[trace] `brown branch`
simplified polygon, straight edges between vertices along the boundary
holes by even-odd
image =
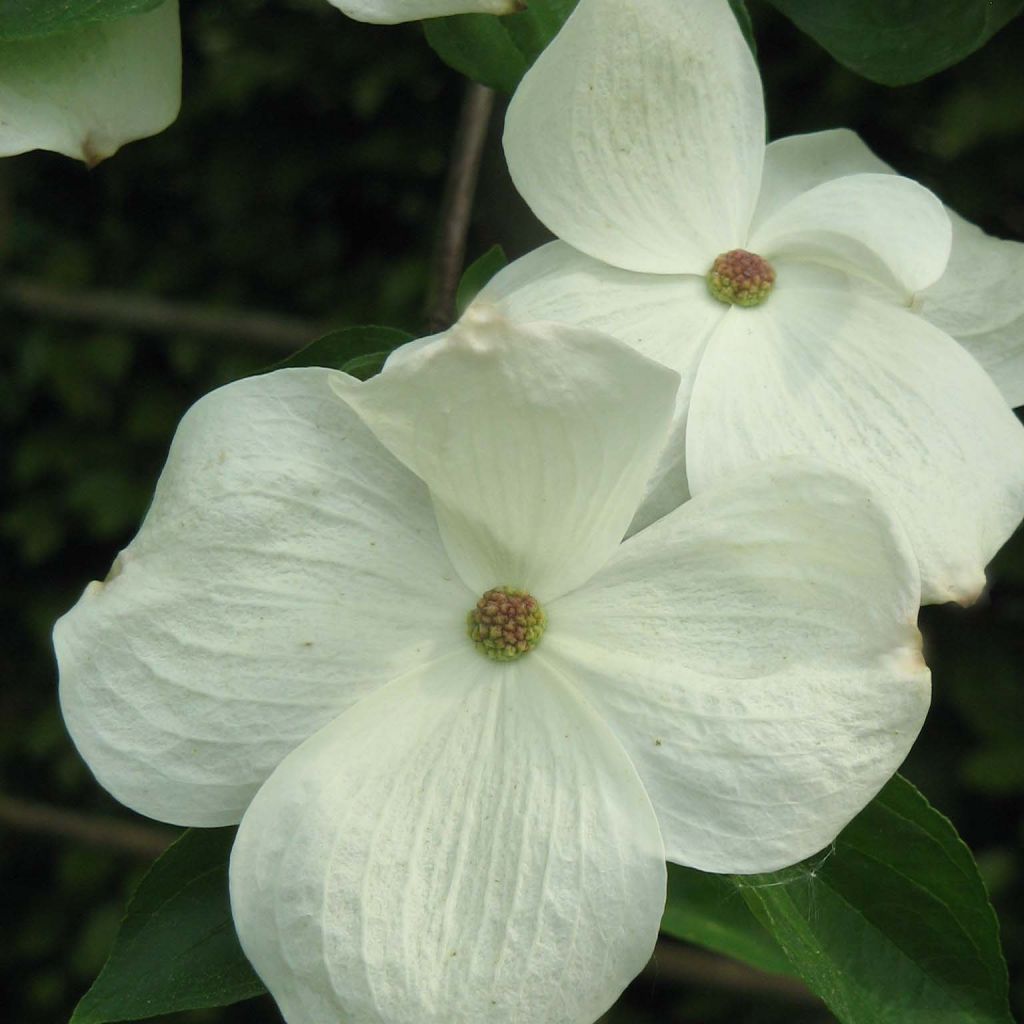
[[[440,210],[440,222],[431,263],[430,281],[425,316],[427,333],[433,333],[447,328],[454,320],[457,289],[464,262],[469,227],[481,160],[494,100],[493,90],[471,81],[466,87],[456,132]]]
[[[202,335],[279,352],[293,351],[326,332],[322,325],[275,313],[215,309],[196,304],[172,302],[158,298],[115,290],[69,291],[48,283],[26,279],[17,279],[0,284],[0,303],[40,316],[65,321],[106,325],[130,330]]]
[[[159,856],[176,837],[177,833],[167,828],[133,823],[105,816],[95,816],[43,804],[0,795],[0,825],[25,832],[78,842],[149,859]]]

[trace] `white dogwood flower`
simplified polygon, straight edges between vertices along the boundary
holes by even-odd
[[[169,0],[154,10],[111,21],[84,24],[57,35],[0,42],[0,156],[10,156],[39,148],[79,159],[92,166],[112,155],[125,143],[159,133],[177,118],[181,97],[181,52],[178,1]]]
[[[514,183],[541,220],[562,240],[526,256],[497,277],[481,298],[516,318],[557,320],[607,330],[681,373],[683,379],[673,433],[636,526],[764,458],[798,453],[821,457],[874,484],[904,521],[921,566],[925,600],[972,602],[984,587],[984,568],[1024,514],[1024,432],[987,374],[951,336],[910,310],[922,295],[938,304],[951,247],[951,223],[940,201],[924,188],[883,168],[823,162],[819,149],[789,138],[765,147],[764,106],[756,65],[725,0],[583,0],[521,83],[508,112],[504,144]],[[934,322],[953,330],[965,288],[958,287]],[[1005,308],[983,292],[973,303],[999,328]],[[977,254],[966,250],[957,283],[967,285]]]
[[[290,1023],[312,1024],[589,1024],[611,1004],[652,953],[665,897],[665,858],[712,871],[759,872],[792,863],[825,846],[896,770],[919,730],[929,702],[929,674],[920,654],[918,570],[903,531],[861,484],[800,460],[759,467],[622,542],[672,420],[678,374],[591,330],[544,324],[517,327],[479,311],[368,383],[323,369],[284,370],[229,385],[200,400],[181,422],[145,522],[104,583],[94,582],[55,628],[63,713],[76,745],[102,784],[136,811],[174,823],[207,826],[241,822],[230,865],[232,906],[243,947]]]
[[[505,15],[526,9],[523,0],[328,0],[331,4],[353,19],[380,24],[390,24],[467,13],[478,13],[494,15]]]
[[[1024,243],[993,238],[947,207],[953,230],[953,243],[949,262],[941,278],[918,294],[911,304],[915,311],[959,341],[989,373],[1011,407],[1024,405],[1024,272]],[[821,182],[843,175],[863,173],[896,173],[891,166],[876,156],[854,132],[840,129],[780,139],[768,147],[768,158],[781,163],[797,163]]]

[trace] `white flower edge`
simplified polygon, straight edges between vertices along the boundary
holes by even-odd
[[[123,144],[159,133],[176,119],[181,102],[181,51],[178,0],[169,0],[155,10],[113,21],[88,25],[46,38],[0,42],[0,156],[9,156],[37,149],[51,150],[94,166],[115,153]]]
[[[748,873],[775,870],[820,851],[866,805],[899,767],[923,724],[930,700],[930,674],[924,662],[916,623],[921,583],[910,542],[880,494],[818,462],[793,457],[754,466],[690,501],[625,542],[608,565],[588,585],[552,605],[549,616],[561,626],[536,653],[574,682],[622,740],[655,806],[669,860],[708,871]]]
[[[787,288],[780,287],[755,324],[742,310],[731,311],[706,347],[693,388],[686,440],[686,462],[690,487],[695,495],[764,460],[790,455],[815,456],[869,483],[885,497],[907,531],[921,567],[925,603],[953,601],[968,605],[978,599],[985,585],[985,567],[1024,516],[1024,431],[988,376],[958,343],[930,323],[895,304],[849,290],[819,288],[813,278],[804,286],[796,266],[786,266]]]
[[[1024,275],[1024,243],[990,236],[946,206],[952,226],[952,246],[945,272],[938,280],[909,299],[910,306],[961,343],[988,372],[1012,408],[1024,404],[1024,291],[1019,284]],[[767,148],[762,194],[754,225],[759,225],[798,194],[840,175],[872,173],[897,174],[889,164],[877,157],[857,134],[844,128],[779,139]]]
[[[467,13],[478,13],[500,16],[515,13],[526,8],[523,0],[327,0],[347,16],[359,21],[380,24],[394,24],[416,20],[427,19]]]
[[[289,751],[375,688],[439,655],[437,639],[460,630],[472,595],[450,569],[424,485],[400,466],[331,390],[329,370],[303,367],[245,379],[203,396],[185,415],[176,433],[145,522],[104,581],[93,582],[54,627],[62,712],[73,741],[101,784],[118,799],[142,814],[177,824],[209,827],[237,823],[256,790]]]
[[[479,594],[497,584],[523,586],[544,603],[582,584],[607,561],[625,533],[667,437],[680,379],[675,371],[641,355],[627,345],[593,329],[538,322],[518,326],[480,302],[449,331],[415,347],[376,378],[363,383],[339,375],[331,382],[340,396],[353,407],[379,440],[430,488],[442,535],[453,564],[472,591]]]

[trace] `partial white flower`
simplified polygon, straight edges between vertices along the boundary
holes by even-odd
[[[525,0],[328,0],[331,4],[353,19],[361,21],[382,24],[391,24],[468,13],[478,13],[494,15],[506,15],[525,9]]]
[[[181,97],[181,52],[178,1],[169,0],[155,10],[113,21],[91,24],[52,36],[0,42],[0,156],[9,156],[36,149],[50,150],[95,165],[115,153],[125,143],[159,133],[177,118]]]
[[[534,211],[561,239],[506,268],[480,296],[514,318],[558,320],[610,331],[683,376],[673,433],[635,526],[646,524],[688,497],[772,455],[819,456],[874,484],[901,516],[920,562],[925,600],[972,602],[984,587],[984,567],[1024,515],[1024,433],[986,372],[945,332],[909,310],[921,295],[933,321],[950,330],[971,282],[964,267],[977,257],[961,241],[956,269],[946,274],[953,232],[942,202],[920,185],[843,151],[828,154],[790,139],[766,148],[762,92],[756,65],[725,0],[583,0],[522,82],[509,109],[504,144],[514,182]],[[1021,306],[990,291],[974,303],[992,315],[972,317],[972,330],[1000,331]],[[990,365],[1008,351],[997,333]]]
[[[794,862],[826,845],[897,768],[921,726],[929,700],[929,676],[920,654],[918,571],[903,531],[863,485],[801,461],[758,468],[621,543],[672,419],[677,374],[590,330],[536,324],[518,328],[478,312],[367,384],[324,369],[290,369],[232,384],[202,399],[182,420],[145,524],[103,583],[93,583],[55,629],[63,712],[77,746],[103,785],[137,811],[179,824],[216,825],[242,821],[231,862],[232,905],[243,947],[290,1022],[298,1024],[589,1024],[608,1007],[651,954],[664,901],[665,858],[714,871],[763,871]]]
[[[942,277],[911,300],[911,308],[958,340],[988,372],[1012,408],[1024,404],[1024,268],[1024,243],[993,238],[947,207],[953,230],[951,258]],[[781,139],[767,146],[764,182],[780,199],[786,194],[784,182],[799,181],[805,188],[841,175],[864,173],[896,173],[892,167],[877,157],[855,133],[840,129]]]

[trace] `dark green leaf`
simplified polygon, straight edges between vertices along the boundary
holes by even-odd
[[[743,961],[761,970],[777,973],[795,974],[780,947],[752,913],[730,877],[702,872],[669,864],[667,903],[661,925],[663,933]]]
[[[752,21],[744,0],[729,0],[730,5],[742,31],[752,52],[756,55],[757,50]]]
[[[1024,8],[1024,0],[838,0],[770,0],[771,3],[826,49],[840,62],[863,76],[886,85],[899,85],[918,81],[958,62],[980,47],[997,31]]]
[[[503,248],[499,245],[494,245],[468,267],[464,272],[458,285],[456,300],[457,313],[461,315],[475,297],[498,271],[504,268],[508,262]]]
[[[275,365],[273,369],[316,366],[342,370],[357,376],[372,376],[366,370],[379,357],[379,364],[373,372],[377,372],[388,354],[396,348],[412,339],[413,335],[396,328],[377,326],[355,326],[334,331],[306,346],[298,352]]]
[[[145,12],[161,5],[166,0],[0,0],[0,41],[53,35],[93,23],[111,20]]]
[[[189,830],[157,860],[128,904],[126,915],[107,963],[72,1015],[72,1024],[98,1024],[141,1019],[182,1010],[227,1005],[262,993],[265,989],[243,955],[233,927],[228,894],[228,859],[235,832],[234,828]]]
[[[773,936],[795,969],[844,1024],[1010,1024],[1006,968],[1001,954],[997,921],[973,859],[948,820],[932,808],[910,783],[896,776],[868,808],[844,830],[828,854],[777,873],[731,879],[753,912]]]
[[[361,380],[366,380],[380,372],[389,354],[389,351],[378,351],[354,357],[343,364],[340,368],[345,372]]]
[[[512,93],[521,78],[559,30],[576,5],[577,0],[530,0],[526,11],[500,18],[487,15],[463,15],[425,21],[424,28],[429,44],[447,64],[468,77],[505,93]],[[752,24],[744,0],[728,0],[752,50],[756,51]]]
[[[519,13],[499,18],[490,15],[470,14],[426,21],[424,27],[428,42],[444,61],[464,75],[500,91],[511,93],[527,70],[558,31],[575,6],[577,0],[530,0],[528,8]]]

